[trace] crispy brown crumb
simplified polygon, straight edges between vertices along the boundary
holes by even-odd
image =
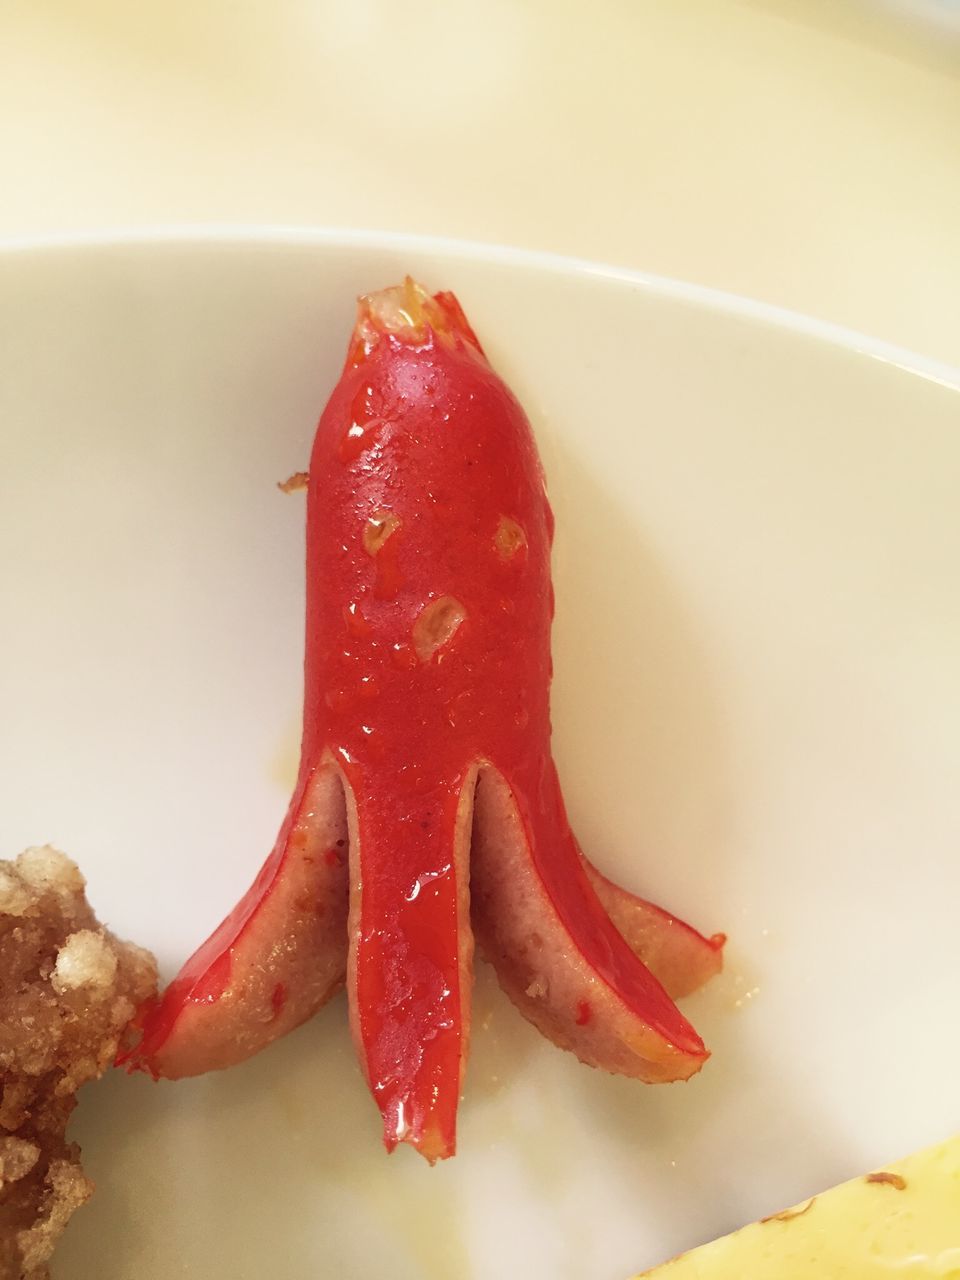
[[[786,1222],[801,1217],[811,1210],[817,1198],[815,1195],[802,1208],[792,1209],[787,1209],[760,1219],[760,1223],[781,1222]]]
[[[880,1171],[866,1175],[865,1180],[867,1183],[888,1185],[899,1191],[905,1190],[907,1185],[906,1180],[900,1175],[896,1173],[888,1171]]]
[[[287,494],[307,488],[309,483],[309,473],[305,471],[298,471],[289,476],[286,480],[277,482],[278,489]]]
[[[48,1265],[55,1243],[74,1211],[88,1199],[94,1188],[80,1167],[78,1146],[67,1140],[66,1129],[80,1085],[100,1076],[113,1059],[136,1006],[156,992],[156,966],[150,953],[120,941],[100,925],[85,898],[83,877],[69,858],[48,846],[25,851],[13,862],[0,861],[0,1280],[48,1280]]]

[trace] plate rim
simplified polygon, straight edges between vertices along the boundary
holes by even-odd
[[[134,247],[294,246],[404,251],[535,270],[545,273],[626,284],[648,294],[801,336],[870,359],[960,393],[960,367],[822,318],[748,296],[675,277],[546,250],[422,233],[308,224],[225,222],[216,221],[125,225],[75,231],[65,230],[0,238],[0,261],[37,253]]]

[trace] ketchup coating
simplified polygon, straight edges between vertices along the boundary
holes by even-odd
[[[315,1011],[343,979],[342,948],[349,945],[346,974],[352,1026],[368,1083],[383,1117],[386,1146],[408,1141],[431,1161],[453,1154],[469,1032],[473,939],[469,915],[470,822],[477,771],[491,768],[507,783],[522,824],[524,857],[534,870],[539,913],[558,921],[565,947],[602,988],[597,1000],[578,999],[568,1012],[571,1025],[590,1032],[621,1007],[666,1048],[654,1078],[684,1078],[708,1056],[700,1038],[638,955],[648,947],[677,990],[691,990],[720,968],[721,935],[707,941],[686,925],[610,884],[585,863],[568,824],[550,748],[551,513],[531,429],[522,408],[492,369],[453,295],[430,296],[411,282],[363,299],[346,366],[317,427],[309,471],[304,719],[300,770],[293,800],[273,851],[248,893],[143,1018],[143,1039],[123,1060],[155,1074],[184,1075],[241,1060]],[[632,948],[610,920],[609,910],[638,937]],[[349,845],[349,929],[345,925],[345,845]]]
[[[520,805],[535,864],[561,918],[573,929],[586,961],[675,1046],[694,1055],[705,1052],[697,1034],[614,929],[591,889],[566,818],[550,750],[551,514],[531,429],[522,408],[487,362],[455,303],[441,294],[432,324],[410,331],[378,333],[355,351],[319,423],[311,459],[307,525],[307,628],[304,760],[332,749],[352,790],[356,807],[360,909],[354,922],[355,1018],[370,1084],[384,1117],[388,1145],[412,1130],[414,1141],[444,1155],[453,1148],[469,996],[462,961],[466,867],[455,866],[456,825],[465,785],[478,761],[493,763],[510,785]]]

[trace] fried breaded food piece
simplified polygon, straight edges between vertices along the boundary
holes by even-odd
[[[52,1249],[74,1211],[88,1199],[94,1187],[81,1170],[78,1145],[67,1140],[66,1129],[80,1085],[99,1077],[113,1060],[126,1029],[138,1006],[156,992],[156,964],[149,952],[119,940],[101,926],[85,898],[85,882],[76,865],[63,854],[48,846],[26,850],[14,861],[0,861],[0,1280],[46,1280]]]

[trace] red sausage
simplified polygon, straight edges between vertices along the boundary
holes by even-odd
[[[473,929],[511,999],[550,1038],[591,1064],[651,1081],[685,1078],[701,1068],[707,1050],[671,998],[694,989],[720,968],[722,938],[709,939],[605,880],[583,858],[568,825],[550,747],[551,516],[532,433],[523,411],[489,364],[453,295],[430,295],[410,282],[363,299],[346,366],[318,425],[309,471],[307,534],[307,626],[302,757],[296,792],[273,854],[241,904],[190,961],[145,1020],[143,1039],[129,1062],[157,1074],[178,1077],[243,1059],[317,1010],[347,974],[351,1021],[359,1057],[383,1119],[386,1146],[407,1140],[431,1160],[452,1154],[469,1035]]]

